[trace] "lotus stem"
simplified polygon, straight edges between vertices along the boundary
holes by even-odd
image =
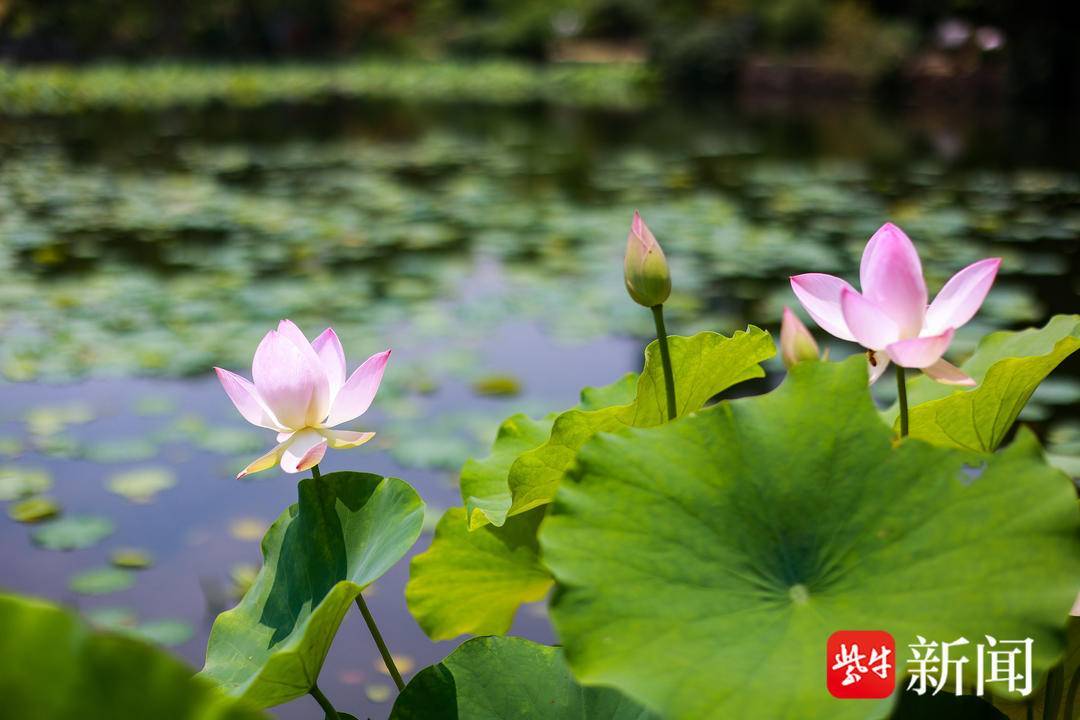
[[[676,417],[677,411],[674,376],[670,356],[667,334],[663,314],[663,304],[658,304],[651,307],[655,323],[657,338],[659,345],[664,374],[668,419],[673,421]]]
[[[322,708],[326,716],[330,720],[340,720],[340,716],[330,701],[321,691],[316,684],[313,684],[309,692]]]
[[[313,480],[318,481],[321,479],[321,474],[318,463],[311,468],[312,476]]]
[[[403,691],[405,687],[401,674],[398,670],[390,652],[361,593],[356,598],[356,603],[362,614],[381,655],[386,668],[392,677],[399,692]]]
[[[907,437],[909,430],[909,420],[908,403],[906,385],[905,368],[897,364],[896,367],[897,389],[899,405],[900,423],[900,438]]]

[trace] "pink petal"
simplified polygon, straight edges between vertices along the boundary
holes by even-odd
[[[872,237],[865,248],[860,267],[860,279],[862,294],[889,315],[899,328],[901,337],[916,338],[922,329],[928,297],[919,257],[910,239],[895,225],[886,222]]]
[[[976,386],[976,381],[958,368],[943,359],[940,359],[932,365],[923,368],[923,372],[937,382],[944,384],[972,387]]]
[[[874,350],[880,350],[899,339],[899,331],[895,322],[878,305],[852,290],[844,288],[841,293],[840,303],[844,321],[861,346]]]
[[[802,305],[820,327],[834,336],[849,341],[856,340],[844,321],[840,307],[840,296],[843,289],[853,290],[849,283],[837,277],[820,273],[808,273],[791,277],[790,280],[793,291]]]
[[[948,327],[958,328],[968,322],[981,306],[993,283],[1001,263],[1001,258],[988,258],[972,264],[958,272],[947,282],[926,311],[924,331],[936,333]]]
[[[359,432],[338,430],[320,429],[319,432],[326,439],[329,446],[334,449],[348,449],[357,447],[367,442],[376,435],[374,432]]]
[[[939,361],[951,342],[955,331],[953,328],[948,328],[941,334],[898,341],[887,346],[886,350],[893,361],[904,367],[925,369]]]
[[[289,447],[293,440],[291,433],[286,439],[281,442],[271,450],[251,463],[237,475],[237,480],[250,474],[271,468],[278,463],[286,449]]]
[[[869,372],[869,384],[874,384],[882,375],[889,366],[890,361],[886,353],[880,351],[870,353],[868,358]]]
[[[324,425],[329,428],[354,419],[367,410],[374,398],[380,385],[384,370],[391,353],[389,349],[370,357],[350,376],[337,395]]]
[[[317,384],[308,409],[306,420],[307,425],[315,425],[319,423],[326,417],[331,403],[330,382],[325,370],[324,364],[315,349],[297,325],[290,320],[284,319],[279,322],[278,331],[298,348],[308,362],[319,368],[326,380]]]
[[[306,471],[320,462],[327,448],[327,442],[317,431],[310,429],[305,429],[294,434],[291,441],[285,449],[280,460],[281,468],[288,473],[296,473]]]
[[[344,350],[338,337],[332,328],[327,328],[312,342],[312,346],[317,355],[326,373],[329,384],[331,402],[345,382],[346,374],[346,360]]]
[[[226,394],[243,417],[252,424],[269,429],[279,430],[283,427],[277,420],[259,396],[255,387],[251,382],[236,374],[221,368],[214,368]]]
[[[810,332],[794,313],[786,305],[783,310],[780,337],[781,358],[785,366],[789,368],[801,361],[816,360],[820,359],[820,352],[817,344]]]
[[[260,397],[284,427],[292,429],[299,429],[309,425],[309,411],[318,395],[328,395],[328,380],[317,357],[309,347],[310,357],[302,351],[280,331],[269,331],[256,350],[252,367],[254,383]]]

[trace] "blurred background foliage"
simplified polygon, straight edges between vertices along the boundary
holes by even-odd
[[[77,61],[158,58],[268,59],[293,58],[327,59],[370,55],[418,58],[507,57],[540,61],[636,62],[652,64],[672,88],[735,88],[782,94],[842,94],[897,91],[981,100],[989,96],[1014,95],[1068,103],[1080,96],[1080,50],[1061,3],[1050,0],[958,0],[901,2],[897,0],[560,0],[147,0],[0,0],[0,56],[15,61]]]

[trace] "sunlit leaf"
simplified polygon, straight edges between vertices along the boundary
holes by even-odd
[[[979,383],[974,389],[960,390],[931,381],[925,377],[913,379],[909,385],[910,435],[937,444],[985,453],[993,451],[1003,441],[1026,402],[1046,376],[1080,346],[1080,315],[1060,315],[1051,319],[1044,328],[995,333],[984,338],[975,354],[960,367]]]
[[[520,604],[541,600],[552,586],[550,574],[540,562],[536,531],[544,513],[544,507],[512,518],[500,527],[487,525],[473,531],[467,529],[464,508],[452,508],[446,512],[438,526],[430,548],[413,559],[405,595],[409,609],[427,635],[435,640],[449,639],[464,633],[483,634],[502,634],[508,631]]]
[[[882,714],[893,700],[856,702],[833,699],[823,683],[822,647],[837,629],[886,629],[897,639],[897,667],[907,668],[916,635],[944,642],[961,637],[1034,638],[1033,667],[1043,671],[1057,661],[1064,647],[1064,620],[1080,588],[1080,522],[1072,482],[1043,462],[1037,441],[1027,432],[975,471],[963,465],[967,454],[909,439],[894,445],[892,430],[880,420],[869,394],[864,358],[854,357],[842,363],[799,363],[777,390],[762,396],[729,402],[666,426],[597,437],[584,448],[541,529],[542,556],[558,582],[550,614],[576,676],[583,682],[614,686],[672,718],[789,717],[866,718]]]

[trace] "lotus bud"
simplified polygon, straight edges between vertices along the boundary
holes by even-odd
[[[781,356],[785,367],[789,368],[799,362],[810,360],[818,360],[820,356],[818,346],[812,335],[790,308],[784,307],[780,335]]]
[[[670,295],[671,283],[669,268],[664,254],[659,244],[642,219],[639,213],[635,211],[628,239],[624,265],[625,284],[632,299],[639,304],[650,308],[664,303]]]

